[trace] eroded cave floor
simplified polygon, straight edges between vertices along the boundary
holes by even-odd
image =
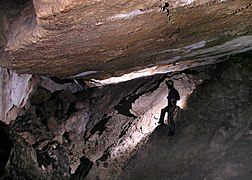
[[[158,127],[151,136],[147,144],[139,151],[137,155],[133,157],[125,170],[124,175],[120,179],[176,179],[242,179],[247,180],[251,179],[252,173],[251,163],[252,161],[252,153],[251,134],[244,133],[252,129],[251,123],[249,128],[242,128],[229,135],[230,137],[224,140],[220,133],[229,133],[227,132],[219,132],[219,130],[213,131],[206,133],[199,131],[195,124],[185,126],[180,128],[175,137],[167,137],[167,127]]]

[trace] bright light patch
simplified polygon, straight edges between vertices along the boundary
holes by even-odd
[[[109,78],[104,80],[94,80],[93,78],[93,81],[95,81],[100,84],[103,85],[116,83],[123,82],[133,79],[141,77],[148,76],[152,75],[155,70],[157,66],[155,66],[150,68],[149,68],[138,71],[133,72],[131,73],[125,74],[122,76]]]
[[[92,74],[98,73],[100,71],[84,71],[86,72],[82,72],[78,74],[71,76],[69,77],[72,78],[76,78],[86,76]]]
[[[115,20],[122,20],[132,18],[139,15],[151,12],[154,10],[141,11],[143,10],[134,10],[126,13],[117,14],[113,16],[108,18],[108,20],[114,21]]]
[[[176,7],[189,5],[193,3],[195,1],[193,0],[177,0],[174,2],[174,6]]]
[[[189,45],[185,47],[184,48],[184,49],[189,50],[199,49],[204,47],[206,45],[207,41],[203,40],[204,41],[201,41],[197,43]]]
[[[182,109],[184,109],[186,106],[186,99],[184,99],[180,98],[182,99],[177,102],[177,106],[178,106]]]
[[[163,83],[159,88],[150,94],[145,94],[138,98],[132,105],[132,109],[131,109],[134,114],[141,118],[135,120],[137,121],[133,122],[134,126],[131,127],[131,133],[126,137],[116,146],[114,148],[111,152],[111,157],[113,160],[121,158],[134,150],[138,144],[141,141],[152,133],[158,125],[157,122],[158,122],[161,110],[163,108],[167,105],[167,98],[166,100],[167,93],[167,89],[165,84]]]

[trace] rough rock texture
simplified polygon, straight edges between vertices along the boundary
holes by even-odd
[[[33,79],[32,81],[32,75],[25,74],[21,75],[19,75],[5,68],[0,68],[0,120],[5,123],[8,124],[13,120],[15,120],[17,116],[19,109],[21,109],[25,104],[32,90],[36,83]]]
[[[241,179],[246,180],[251,179],[252,165],[252,120],[251,116],[252,108],[252,77],[251,70],[252,66],[251,59],[244,61],[235,61],[230,64],[223,64],[222,68],[218,67],[210,80],[205,82],[197,87],[189,98],[187,104],[187,108],[182,112],[180,117],[177,122],[177,134],[173,137],[168,137],[167,127],[157,127],[147,143],[143,148],[139,149],[137,155],[133,157],[124,170],[124,174],[118,179],[216,179]]]
[[[157,0],[113,1],[109,0],[101,1],[63,0],[32,0],[9,1],[5,0],[0,3],[1,8],[0,15],[0,64],[16,70],[23,73],[42,74],[64,77],[76,75],[82,76],[89,75],[89,78],[103,78],[122,75],[127,72],[139,70],[149,67],[153,67],[156,73],[174,71],[194,66],[212,63],[226,59],[229,55],[251,50],[251,8],[251,0],[166,0]]]
[[[9,136],[14,145],[11,150],[1,144],[0,148],[6,154],[10,154],[8,162],[1,163],[1,168],[5,167],[5,177],[16,179],[62,179],[113,179],[162,178],[167,176],[178,179],[198,177],[200,179],[226,177],[238,177],[245,179],[249,176],[251,164],[251,115],[251,55],[247,53],[233,58],[228,62],[214,66],[209,66],[187,70],[182,72],[151,76],[111,85],[88,88],[77,81],[55,79],[51,80],[46,77],[35,77],[37,84],[24,106],[19,110],[17,118],[8,125],[11,131],[7,130],[4,136]],[[167,89],[163,81],[168,78],[172,78],[181,95],[180,105],[185,110],[178,110],[177,119],[177,134],[173,137],[168,139],[167,126],[157,127],[157,123],[161,108],[166,104]],[[233,156],[236,151],[237,159]],[[153,171],[152,167],[158,167]],[[133,155],[133,160],[129,161]],[[159,173],[156,169],[160,169]]]
[[[0,5],[0,137],[0,173],[4,172],[3,178],[10,179],[136,179],[140,178],[149,179],[227,179],[231,178],[248,179],[251,175],[251,90],[252,10],[251,0],[136,0],[132,1],[124,0],[119,1],[103,0],[1,0]],[[180,106],[183,110],[179,110],[176,116],[178,132],[175,137],[168,139],[166,126],[156,127],[160,110],[166,103],[167,90],[164,83],[166,78],[172,78],[181,95]],[[209,65],[229,59],[231,62],[218,65]],[[113,85],[98,86],[117,82]],[[136,153],[133,160],[128,160]]]
[[[90,180],[96,177],[103,179],[111,177],[115,178],[119,176],[125,164],[133,153],[141,140],[146,138],[156,127],[156,123],[160,110],[166,103],[165,97],[167,90],[163,81],[167,77],[163,75],[157,76],[143,78],[108,86],[96,87],[87,89],[79,84],[68,82],[62,85],[43,77],[38,80],[38,83],[31,96],[24,107],[19,111],[18,116],[10,125],[12,130],[11,137],[15,145],[11,152],[9,163],[6,168],[6,175],[12,178],[18,178],[33,179],[42,172],[41,179],[68,179],[71,177],[75,179],[81,179],[85,177]],[[202,77],[198,76],[194,78],[190,75],[183,74],[173,77],[177,86],[185,89],[181,92],[182,98],[191,93],[196,84],[200,83],[207,76],[202,73]],[[30,172],[31,167],[34,171]],[[187,87],[190,83],[191,87]]]

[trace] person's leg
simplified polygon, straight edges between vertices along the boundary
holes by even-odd
[[[170,131],[169,134],[172,135],[176,134],[175,133],[175,124],[173,118],[173,112],[168,111],[168,116],[170,124],[169,123],[170,127]]]
[[[164,118],[166,111],[167,113],[169,109],[170,108],[166,107],[162,109],[161,112],[159,120],[158,124],[159,123],[160,124],[164,124]]]

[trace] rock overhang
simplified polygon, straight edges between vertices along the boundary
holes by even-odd
[[[143,2],[139,0],[135,1],[97,1],[63,0],[59,1],[30,0],[26,1],[19,1],[21,5],[12,14],[2,11],[3,17],[1,21],[3,29],[1,33],[1,65],[13,69],[19,73],[43,74],[60,77],[78,77],[102,79],[134,72],[139,72],[151,70],[148,74],[162,73],[181,70],[191,67],[214,63],[225,60],[231,55],[251,50],[252,46],[252,35],[251,31],[252,9],[251,2],[247,0],[240,1],[236,0],[216,1],[207,0],[203,1],[191,0],[172,0],[168,1],[150,0]],[[9,11],[13,6],[6,6],[7,1],[0,5]]]

